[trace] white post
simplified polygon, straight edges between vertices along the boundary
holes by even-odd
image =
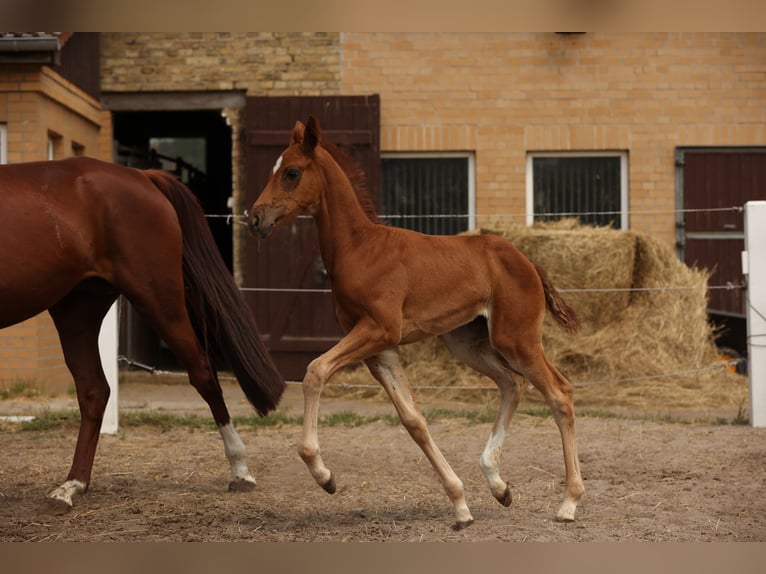
[[[748,201],[745,206],[745,250],[742,255],[743,274],[747,275],[747,312],[748,367],[750,390],[750,424],[754,427],[766,427],[766,201]]]
[[[118,305],[116,301],[103,320],[99,336],[99,347],[102,365],[105,374],[111,391],[102,422],[101,433],[108,434],[116,434],[118,429]]]

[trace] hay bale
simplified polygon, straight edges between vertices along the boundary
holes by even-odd
[[[667,246],[647,235],[631,231],[612,231],[612,233],[633,236],[635,252],[631,288],[651,290],[630,292],[628,304],[619,315],[612,315],[607,323],[584,321],[582,333],[572,338],[548,322],[544,336],[544,343],[551,359],[577,381],[612,381],[646,377],[695,369],[711,364],[716,358],[713,330],[707,319],[707,272],[687,267]]]

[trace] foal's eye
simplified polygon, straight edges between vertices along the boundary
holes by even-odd
[[[286,181],[290,182],[294,182],[299,178],[301,174],[301,170],[296,167],[288,167],[284,173],[284,177]]]

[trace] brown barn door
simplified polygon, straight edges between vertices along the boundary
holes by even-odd
[[[742,284],[741,253],[744,248],[744,214],[726,208],[743,206],[748,200],[766,200],[766,148],[723,148],[718,149],[694,149],[678,150],[676,160],[681,197],[680,206],[686,210],[699,210],[679,214],[678,221],[679,254],[686,264],[713,270],[708,284],[715,286]],[[709,291],[708,309],[714,321],[735,337],[735,340],[724,340],[723,344],[744,351],[744,323],[746,296],[742,289],[715,289]]]
[[[343,336],[334,315],[330,285],[318,249],[314,221],[304,217],[277,231],[267,240],[248,239],[246,248],[244,282],[245,294],[271,353],[282,373],[288,380],[301,380],[309,362],[335,344]],[[310,114],[316,116],[322,127],[323,136],[345,150],[365,169],[369,190],[377,201],[380,183],[379,119],[379,95],[363,96],[255,97],[247,98],[246,112],[247,176],[247,194],[246,203],[249,207],[261,191],[277,158],[288,144],[292,128],[297,119],[305,123]]]

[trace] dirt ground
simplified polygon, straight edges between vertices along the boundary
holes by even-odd
[[[563,495],[563,464],[559,434],[552,419],[521,414],[514,419],[501,466],[514,494],[511,508],[501,507],[489,493],[477,462],[490,426],[452,417],[439,418],[431,424],[432,435],[464,483],[475,523],[464,531],[452,531],[452,509],[427,460],[402,428],[381,420],[359,426],[320,426],[320,441],[326,463],[335,473],[339,492],[330,496],[314,483],[295,450],[301,427],[291,423],[269,428],[240,426],[238,430],[248,449],[248,462],[258,487],[251,493],[227,492],[228,467],[218,432],[181,427],[164,430],[150,425],[121,427],[117,434],[101,437],[89,492],[63,517],[46,512],[45,495],[66,478],[76,438],[73,430],[21,431],[6,423],[0,430],[0,541],[598,541],[766,541],[766,430],[743,425],[717,424],[708,415],[731,421],[739,411],[735,405],[709,412],[685,412],[672,423],[656,417],[629,418],[588,415],[578,417],[577,430],[586,494],[573,524],[556,523],[553,519]],[[120,384],[121,412],[155,411],[208,416],[204,403],[187,384]],[[394,414],[391,405],[379,400],[327,396],[323,401],[321,415],[342,412]],[[18,415],[74,407],[72,397],[0,400],[0,414]],[[228,383],[224,388],[233,415],[252,414],[238,389]],[[300,387],[290,386],[282,406],[288,414],[300,414]],[[422,408],[463,407],[453,401],[418,399]]]

